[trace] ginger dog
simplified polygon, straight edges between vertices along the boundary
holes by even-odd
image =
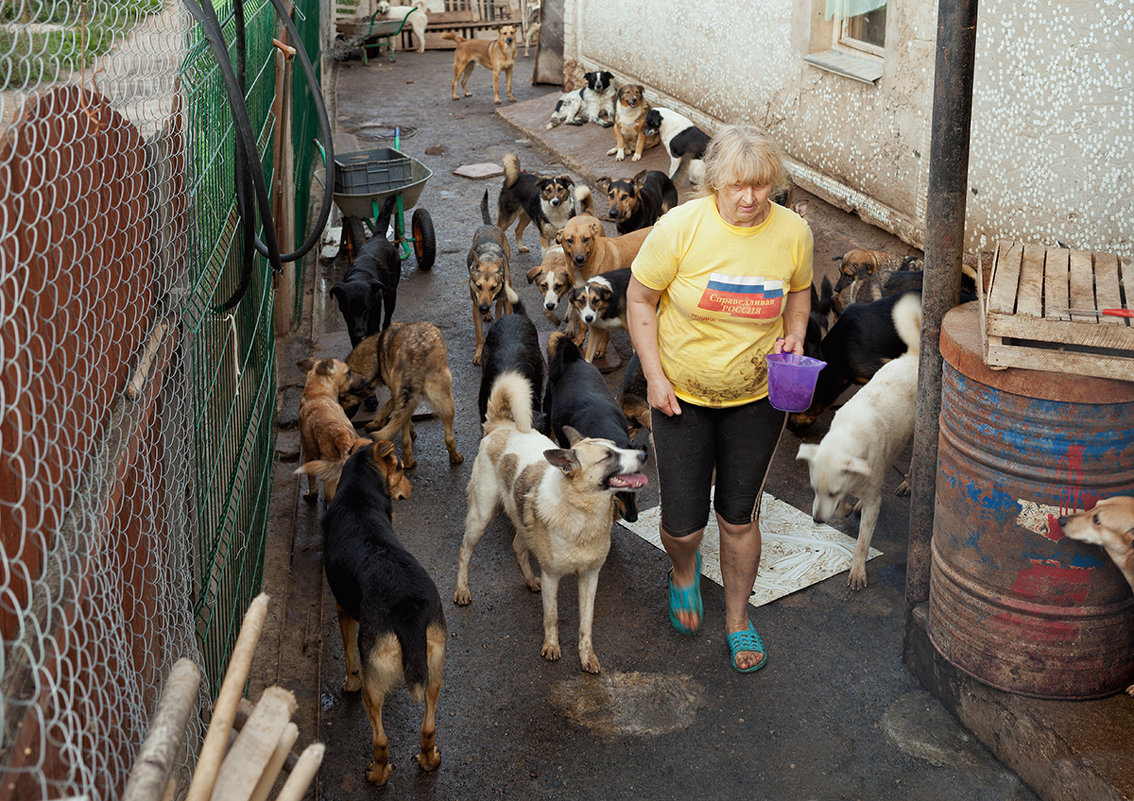
[[[497,39],[490,42],[486,40],[466,39],[455,33],[448,31],[441,34],[442,38],[450,39],[457,43],[454,59],[454,78],[452,84],[452,99],[457,100],[457,84],[459,80],[465,97],[472,96],[467,87],[468,79],[477,63],[491,70],[493,75],[494,103],[501,104],[499,89],[499,76],[502,71],[506,77],[506,91],[509,101],[516,102],[512,90],[513,69],[517,54],[517,45],[515,27],[511,25],[504,25],[499,29]]]
[[[303,464],[295,473],[307,476],[308,490],[304,496],[307,501],[314,501],[317,497],[317,478],[323,478],[325,501],[329,504],[334,498],[342,469],[359,439],[351,422],[339,402],[339,395],[357,389],[366,381],[352,373],[346,362],[331,358],[319,360],[308,358],[298,363],[298,367],[307,374],[299,409],[299,421]]]

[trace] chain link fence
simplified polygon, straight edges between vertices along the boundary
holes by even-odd
[[[186,655],[203,667],[202,709],[218,686],[245,610],[259,588],[275,445],[275,334],[279,304],[302,308],[302,269],[295,265],[294,295],[275,298],[272,272],[261,255],[247,256],[235,199],[234,128],[218,65],[193,17],[174,0],[89,0],[82,2],[3,0],[0,4],[0,636],[0,799],[118,797],[173,662]],[[270,188],[276,163],[295,164],[295,196],[307,198],[315,128],[309,86],[284,80],[273,38],[282,36],[275,10],[267,0],[248,0],[238,9],[218,0],[216,9],[234,62],[237,19],[243,17],[247,109]],[[302,0],[292,16],[313,62],[319,64],[320,10],[315,0]],[[198,718],[189,734],[184,763],[189,765],[203,734]],[[239,286],[250,262],[251,278],[239,303],[220,311]],[[310,209],[298,201],[290,227],[303,232]],[[281,127],[302,147],[275,142]]]

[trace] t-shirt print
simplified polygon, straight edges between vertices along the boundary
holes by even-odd
[[[770,280],[762,276],[732,276],[713,272],[698,304],[698,308],[722,313],[735,317],[755,319],[771,319],[779,316],[784,294],[783,280]]]

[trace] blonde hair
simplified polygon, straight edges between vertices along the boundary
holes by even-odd
[[[752,126],[740,125],[728,125],[721,129],[711,140],[704,158],[705,163],[704,180],[701,190],[705,194],[714,194],[721,189],[736,183],[748,186],[771,186],[773,194],[788,188],[788,178],[779,147],[776,142]]]

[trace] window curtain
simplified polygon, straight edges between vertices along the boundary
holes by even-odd
[[[826,0],[825,15],[827,20],[834,18],[843,19],[862,15],[886,6],[888,0]]]

